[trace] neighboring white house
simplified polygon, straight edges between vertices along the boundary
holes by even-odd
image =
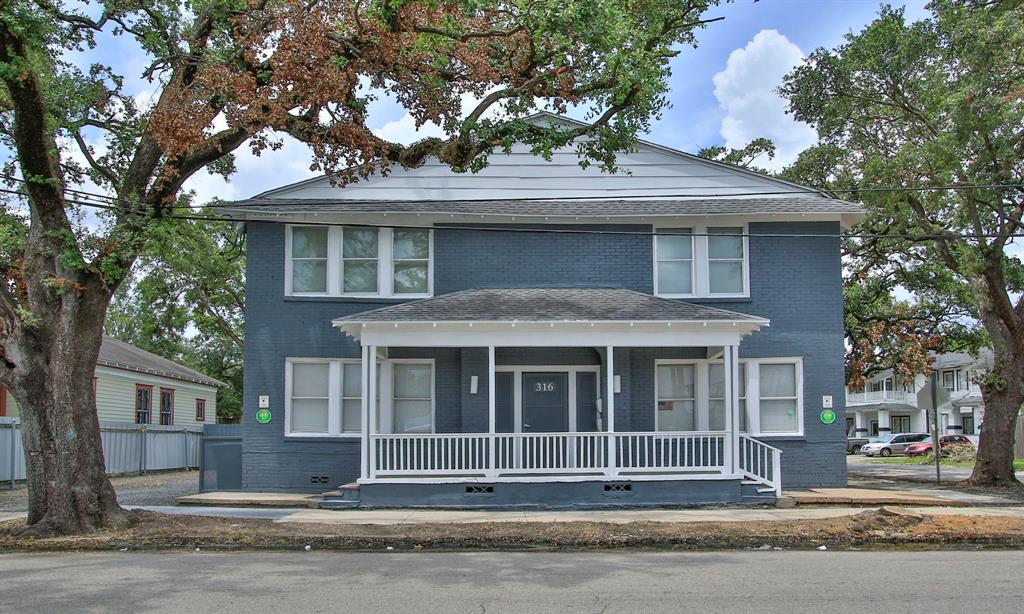
[[[930,379],[918,373],[912,382],[904,383],[890,369],[873,374],[860,389],[847,388],[847,432],[850,437],[874,437],[888,433],[929,432],[929,417],[932,407]],[[942,433],[976,436],[984,419],[984,407],[980,388],[974,380],[975,376],[987,370],[991,364],[992,356],[990,351],[985,350],[977,357],[964,353],[948,353],[935,355],[932,365],[937,377],[937,399]]]
[[[216,422],[216,388],[227,385],[197,371],[105,335],[102,342],[93,383],[99,421],[106,422],[192,426]],[[15,400],[4,387],[0,386],[0,416],[19,416],[19,410]]]

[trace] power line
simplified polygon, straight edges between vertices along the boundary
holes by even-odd
[[[950,191],[984,189],[1016,189],[1024,191],[1024,184],[949,184],[940,186],[849,188],[815,188],[784,190],[737,192],[728,194],[714,193],[666,194],[652,195],[648,197],[654,199],[677,198],[712,198],[750,196],[807,195],[810,192],[887,193],[933,191]],[[550,197],[517,197],[500,199],[509,202],[537,202],[599,200],[637,200],[643,197],[612,195],[595,195],[584,197],[554,196]],[[243,209],[249,207],[266,206],[266,203],[252,202],[225,202],[203,205],[176,205],[176,208],[197,210],[202,209]],[[140,203],[117,197],[67,188],[63,191],[81,195],[85,199],[92,198],[101,199],[111,202],[118,202],[137,207]],[[419,199],[419,203],[450,203],[453,199]],[[28,184],[28,180],[0,173],[0,178]],[[691,188],[681,187],[677,189],[703,189],[697,185]]]
[[[296,222],[285,220],[255,220],[259,223],[287,224],[330,227],[339,225],[356,228],[388,228],[493,232],[502,232],[538,234],[618,235],[651,237],[656,236],[678,236],[699,237],[722,236],[766,238],[829,238],[852,239],[896,239],[915,240],[1024,238],[1024,233],[1018,234],[992,233],[970,234],[854,233],[733,233],[726,235],[717,233],[611,230],[568,228],[542,228],[535,226],[528,228],[519,228],[507,226],[485,225],[476,226],[465,224],[437,226],[433,225],[400,223],[378,224],[347,222],[343,224],[329,222],[309,221]],[[237,222],[242,221],[226,215],[222,217],[170,214],[158,218],[197,221]],[[124,207],[66,198],[66,202],[83,206],[116,212],[129,213],[137,212]],[[28,197],[27,192],[0,188],[0,192]]]

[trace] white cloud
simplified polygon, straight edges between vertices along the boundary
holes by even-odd
[[[804,55],[797,45],[776,30],[762,30],[744,47],[732,51],[723,70],[714,75],[715,95],[726,114],[721,124],[720,132],[728,148],[741,148],[755,138],[764,137],[771,139],[776,145],[776,156],[773,160],[759,159],[756,164],[772,170],[778,170],[793,162],[799,153],[817,141],[816,131],[806,124],[798,122],[785,112],[786,103],[776,91],[786,74],[803,61]]]
[[[417,129],[415,124],[415,120],[411,114],[407,113],[400,118],[386,123],[372,132],[378,137],[391,142],[407,145],[424,138],[431,137],[444,137],[444,131],[434,123],[429,122]]]

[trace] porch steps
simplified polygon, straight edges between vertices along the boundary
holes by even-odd
[[[768,487],[761,483],[751,480],[743,480],[741,483],[742,502],[748,504],[767,504],[771,505],[777,502],[774,488]]]
[[[360,501],[360,495],[358,483],[353,482],[341,486],[336,490],[329,493],[325,493],[324,499],[320,502],[320,509],[345,509],[358,508]]]

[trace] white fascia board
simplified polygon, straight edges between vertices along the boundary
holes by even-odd
[[[436,226],[440,224],[504,223],[545,223],[556,224],[577,223],[604,224],[610,221],[623,224],[649,224],[663,226],[670,226],[680,223],[690,223],[698,219],[711,225],[735,223],[738,218],[746,222],[812,222],[831,221],[838,222],[846,229],[863,219],[864,214],[844,213],[814,213],[798,212],[693,214],[619,215],[565,215],[561,216],[541,215],[480,214],[433,212],[410,213],[325,211],[321,212],[296,212],[280,213],[248,210],[244,207],[223,209],[232,214],[233,218],[256,222],[267,222],[297,224],[365,224],[403,226]]]
[[[642,347],[716,346],[739,344],[742,338],[769,324],[768,320],[752,321],[720,321],[696,322],[692,321],[628,322],[367,322],[335,321],[334,326],[366,345],[425,347],[480,347],[489,346],[514,347],[590,347],[597,346]]]

